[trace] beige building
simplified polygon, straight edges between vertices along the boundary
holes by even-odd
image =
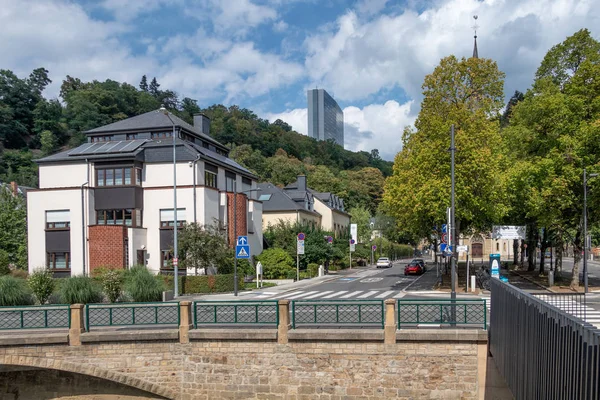
[[[476,262],[481,260],[488,261],[490,254],[501,254],[501,260],[511,260],[514,258],[513,243],[513,239],[492,239],[490,233],[479,234],[465,235],[461,235],[458,245],[467,245],[469,250],[469,258]],[[460,253],[459,258],[461,260],[466,260],[466,253]]]
[[[263,202],[262,222],[264,228],[275,225],[280,221],[308,225],[330,231],[337,237],[349,230],[350,216],[344,210],[343,200],[331,193],[319,193],[307,187],[306,182],[306,176],[299,176],[296,182],[290,184],[284,188],[280,188],[270,183],[262,183],[258,185],[261,190],[259,199]]]

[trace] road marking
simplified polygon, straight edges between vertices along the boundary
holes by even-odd
[[[306,299],[311,299],[319,297],[329,293],[331,293],[334,291],[327,291],[323,292],[320,292],[316,294],[311,295],[307,297],[304,298]]]
[[[318,293],[318,291],[312,291],[308,292],[300,294],[290,297],[287,298],[289,299],[298,299],[303,297],[308,296],[315,293]]]
[[[340,298],[349,298],[354,296],[355,295],[359,295],[357,294],[364,292],[362,291],[356,291],[351,293],[350,293],[343,296]]]
[[[339,291],[332,294],[325,296],[324,299],[328,299],[331,298],[336,297],[343,294],[349,292],[347,291]]]
[[[372,291],[368,292],[360,296],[357,297],[359,298],[366,298],[371,296],[379,292],[377,291]]]
[[[282,298],[288,296],[296,295],[305,292],[303,291],[295,291],[297,292],[288,293],[281,295],[272,297],[274,298],[272,299],[277,299]]]
[[[392,297],[398,299],[398,298],[402,298],[407,294],[404,292],[400,292],[396,295]]]
[[[393,291],[387,291],[379,295],[375,296],[375,298],[385,298],[385,297],[390,295],[391,294],[395,292]]]
[[[378,282],[384,279],[382,278],[368,278],[360,280],[361,283],[371,283]]]

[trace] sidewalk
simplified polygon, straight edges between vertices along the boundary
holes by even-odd
[[[277,294],[300,288],[305,288],[320,284],[328,281],[336,279],[341,276],[349,275],[369,269],[368,265],[367,267],[358,267],[336,271],[331,271],[330,274],[319,277],[311,278],[271,287],[262,288],[251,290],[240,290],[237,297],[232,293],[204,294],[187,295],[179,296],[177,300],[187,300],[191,301],[200,300],[227,301],[236,300],[244,300],[244,297],[250,295],[254,295],[266,293],[271,294]]]

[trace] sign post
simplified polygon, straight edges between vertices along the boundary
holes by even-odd
[[[299,281],[299,256],[304,254],[304,246],[305,234],[301,232],[297,234],[297,276],[296,280]]]
[[[377,246],[376,245],[372,245],[371,250],[371,264],[374,265],[374,252],[377,248]]]
[[[250,248],[247,236],[238,236],[236,244],[236,250],[234,262],[234,296],[238,296],[238,290],[237,269],[237,259],[250,259]]]
[[[355,251],[355,244],[357,241],[357,224],[350,224],[350,237],[351,235],[350,244],[350,248],[349,253],[350,263],[349,267],[351,270],[352,266],[352,252]]]

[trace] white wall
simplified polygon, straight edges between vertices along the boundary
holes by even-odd
[[[143,180],[142,184],[144,188],[151,187],[158,187],[173,186],[173,163],[161,163],[159,164],[145,164],[144,167]],[[177,164],[177,185],[193,185],[193,168],[189,167],[188,162]]]
[[[248,211],[252,213],[253,218],[251,222],[254,227],[254,233],[248,235],[249,239],[251,255],[257,255],[261,253],[263,249],[262,216],[262,203],[257,201],[249,201]]]
[[[70,190],[62,190],[50,192],[44,191],[29,191],[27,200],[28,216],[28,266],[30,272],[39,267],[46,266],[45,230],[46,218],[45,211],[50,210],[70,210],[70,253],[71,275],[82,275],[83,258],[82,245],[82,236],[81,193],[80,189],[74,189]]]
[[[84,183],[88,181],[87,174],[87,164],[84,162],[80,164],[59,165],[55,164],[39,165],[39,188],[60,188],[80,186]]]
[[[129,256],[129,265],[125,267],[134,266],[137,262],[137,250],[144,250],[141,246],[147,246],[147,229],[143,228],[129,228],[128,230],[129,246],[128,250]]]
[[[334,230],[333,223],[334,223],[333,216],[333,211],[322,201],[315,196],[314,199],[314,210],[322,215],[321,222],[321,228],[325,230],[332,231]]]

